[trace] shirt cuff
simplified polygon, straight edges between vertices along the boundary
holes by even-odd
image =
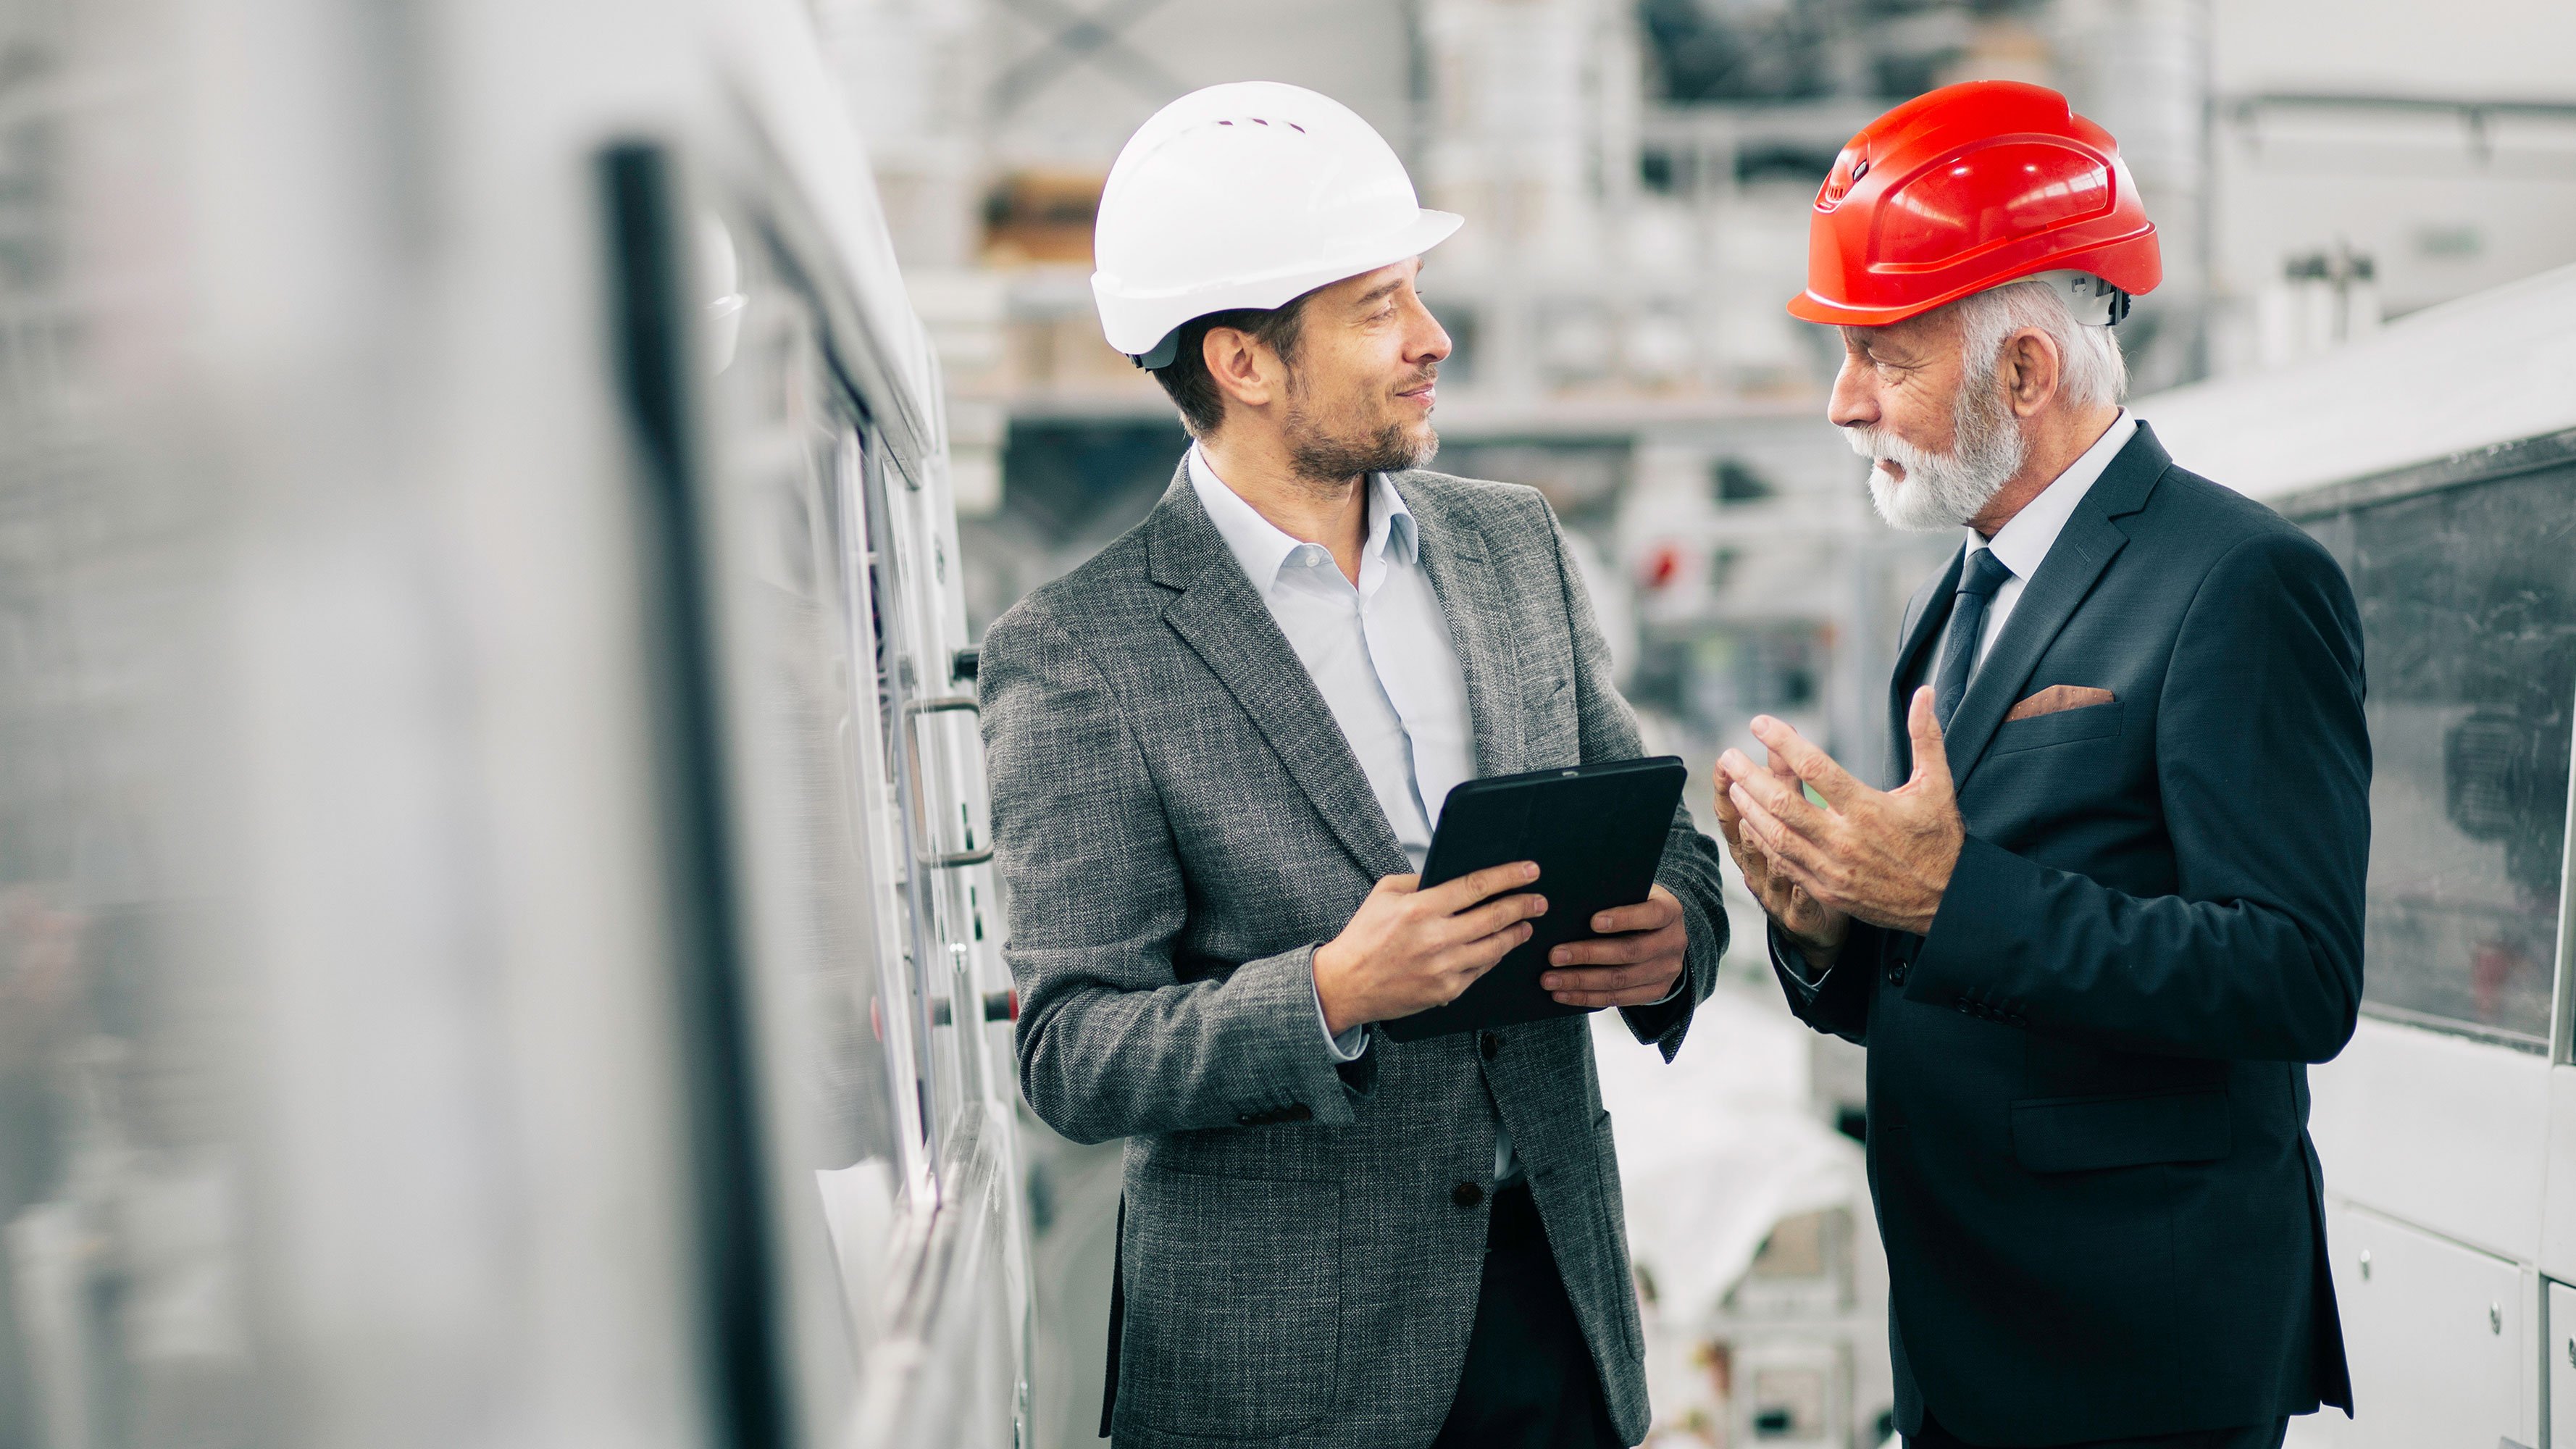
[[[1831,967],[1822,972],[1815,971],[1808,961],[1802,948],[1787,936],[1777,922],[1766,921],[1766,936],[1773,964],[1809,987],[1819,987],[1830,973]]]
[[[1327,1048],[1336,1062],[1346,1063],[1358,1060],[1367,1051],[1366,1025],[1354,1026],[1338,1036],[1332,1035],[1320,1001],[1320,990],[1310,982],[1310,990],[1314,998],[1316,1019]]]
[[[1673,987],[1666,996],[1646,1005],[1650,1008],[1664,1006],[1680,1000],[1692,987],[1692,976],[1686,959],[1683,969],[1677,974]]]

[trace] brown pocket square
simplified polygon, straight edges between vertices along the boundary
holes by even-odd
[[[2056,685],[2043,689],[2015,705],[2006,717],[2007,723],[2063,711],[2114,702],[2115,697],[2111,691],[2094,687],[2066,685]]]

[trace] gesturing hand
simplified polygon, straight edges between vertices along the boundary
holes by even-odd
[[[1527,889],[1539,876],[1535,863],[1519,862],[1483,869],[1424,891],[1416,874],[1382,877],[1339,936],[1317,948],[1313,958],[1315,989],[1333,1036],[1368,1022],[1392,1019],[1450,1002],[1534,931],[1528,921],[1546,911],[1545,899]]]
[[[1754,768],[1748,758],[1730,749],[1719,758],[1714,807],[1721,834],[1749,892],[1774,923],[1800,947],[1815,971],[1830,969],[1849,931],[1849,915],[1816,899],[1770,857],[1757,834],[1745,826],[1743,815],[1730,797],[1739,772],[1750,774]],[[1798,778],[1778,751],[1768,751],[1769,773],[1794,789]]]
[[[1753,733],[1827,802],[1817,809],[1796,785],[1768,771],[1756,771],[1739,752],[1730,751],[1728,798],[1771,862],[1820,905],[1890,929],[1924,934],[1936,915],[1965,838],[1930,688],[1917,690],[1908,713],[1915,765],[1911,778],[1894,792],[1880,792],[1861,784],[1795,730],[1767,716],[1753,720]]]

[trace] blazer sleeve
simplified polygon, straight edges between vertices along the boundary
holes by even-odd
[[[1075,1142],[1233,1125],[1270,1113],[1340,1125],[1353,1120],[1351,1100],[1372,1088],[1371,1056],[1338,1071],[1317,1026],[1310,946],[1245,963],[1220,977],[1180,980],[1173,949],[1187,915],[1186,883],[1146,760],[1102,674],[1060,626],[1016,609],[988,629],[980,657],[979,694],[991,788],[993,849],[1010,901],[1011,936],[1003,951],[1023,1006],[1014,1036],[1022,1093],[1039,1118]]]
[[[2335,1056],[2352,1035],[2362,991],[2361,931],[2368,848],[2370,749],[2364,716],[2361,628],[2350,587],[2330,554],[2303,533],[2271,529],[2238,543],[2211,568],[2185,612],[2154,718],[2159,798],[2178,871],[2175,894],[2142,899],[2030,861],[1970,835],[1906,987],[1908,998],[1946,1004],[1974,1001],[2035,1030],[2181,1056],[2321,1062]]]
[[[1766,921],[1767,944],[1772,964],[1793,1014],[1817,1031],[1866,1045],[1871,991],[1882,934],[1880,928],[1855,920],[1833,968],[1811,978],[1802,952],[1782,934],[1776,924]]]
[[[1685,981],[1671,998],[1650,1005],[1622,1008],[1622,1015],[1639,1042],[1658,1046],[1667,1062],[1678,1052],[1698,1003],[1711,991],[1729,936],[1717,847],[1709,837],[1697,831],[1686,802],[1677,806],[1656,880],[1680,901],[1688,934]],[[1632,759],[1643,755],[1643,743],[1633,714],[1612,680],[1612,658],[1601,634],[1578,566],[1573,562],[1551,508],[1545,521],[1553,537],[1558,576],[1573,637],[1581,759],[1586,762]]]

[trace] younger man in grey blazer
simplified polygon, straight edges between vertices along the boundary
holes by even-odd
[[[1405,251],[1251,309],[1187,315],[1148,355],[1198,441],[1146,522],[991,625],[980,664],[997,855],[1011,892],[1021,1087],[1039,1116],[1077,1141],[1128,1137],[1106,1434],[1144,1449],[1249,1441],[1306,1446],[1606,1446],[1642,1440],[1648,1413],[1615,1161],[1583,1016],[1397,1044],[1374,1025],[1451,999],[1525,936],[1548,884],[1511,865],[1426,891],[1415,885],[1440,802],[1458,779],[1642,754],[1582,587],[1545,502],[1531,490],[1419,471],[1436,442],[1427,419],[1449,341],[1413,291],[1419,257]],[[1637,1039],[1675,1052],[1727,942],[1716,850],[1679,811],[1651,900],[1594,919],[1598,939],[1559,949],[1547,986],[1570,1004],[1622,1007]],[[1357,119],[1310,92],[1239,86],[1178,128],[1160,116],[1139,134],[1219,150],[1236,142],[1208,127],[1269,126],[1253,159],[1294,169],[1307,142],[1347,175]],[[1102,207],[1102,268],[1111,273],[1121,212],[1153,202],[1123,156]],[[1225,230],[1275,222],[1209,205],[1196,214],[1212,258],[1264,244]],[[1267,178],[1273,195],[1311,198],[1330,188],[1295,175]]]

